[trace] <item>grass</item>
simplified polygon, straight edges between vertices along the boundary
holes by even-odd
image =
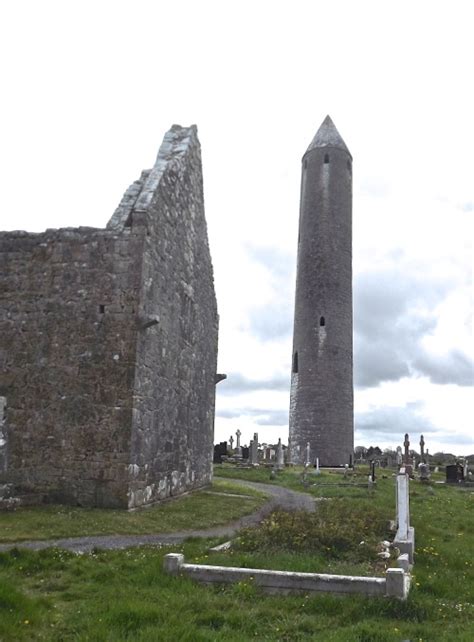
[[[90,555],[79,555],[53,549],[37,552],[14,550],[0,555],[0,641],[32,640],[96,642],[149,641],[215,641],[240,642],[249,640],[355,642],[445,641],[470,642],[474,639],[474,572],[472,554],[474,547],[474,494],[451,487],[421,485],[413,481],[411,485],[411,509],[417,544],[413,586],[407,601],[356,596],[339,597],[330,595],[270,596],[263,594],[249,581],[223,587],[197,585],[187,578],[166,576],[162,571],[162,557],[167,552],[183,552],[187,561],[302,570],[323,570],[341,572],[351,566],[351,560],[332,556],[314,546],[299,551],[268,547],[265,538],[255,549],[213,554],[207,549],[218,541],[191,540],[180,546],[161,548],[144,547],[120,551],[97,551]],[[341,506],[350,501],[355,517],[359,514],[363,524],[370,523],[374,514],[393,517],[394,489],[391,477],[382,480],[379,475],[376,489],[362,498],[342,498],[334,522],[340,519]],[[341,487],[340,492],[351,492],[351,488]],[[315,495],[323,490],[310,487]],[[329,509],[334,502],[323,502]],[[288,485],[300,483],[293,478]],[[369,562],[357,561],[358,566]]]
[[[305,491],[320,497],[366,497],[371,495],[367,487],[368,467],[361,467],[354,473],[344,478],[342,469],[338,471],[321,471],[317,476],[314,468],[309,468],[306,472],[303,467],[297,466],[277,471],[275,478],[271,477],[271,468],[264,467],[250,468],[237,468],[228,464],[214,465],[215,475],[221,478],[232,478],[283,486],[298,491]]]
[[[161,533],[192,529],[201,529],[230,522],[257,509],[264,501],[264,494],[224,480],[215,480],[211,487],[144,510],[129,512],[122,510],[73,507],[53,505],[19,508],[15,510],[0,512],[0,543],[19,542],[33,539],[40,540],[80,536],[120,534],[140,534]]]

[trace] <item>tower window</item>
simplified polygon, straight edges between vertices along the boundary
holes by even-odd
[[[329,164],[329,154],[325,154],[324,159],[324,164]]]
[[[322,316],[321,315],[319,323],[320,327],[326,326],[325,325],[325,318],[326,317]]]
[[[298,373],[298,352],[296,351],[293,356],[293,363],[292,372],[294,373]]]
[[[347,167],[350,172],[352,171],[352,165],[350,161],[348,159],[347,163]]]
[[[307,167],[307,160],[305,159],[303,165],[305,170]]]
[[[105,312],[105,305],[101,305],[103,304],[99,305],[99,312],[100,314],[104,314]]]

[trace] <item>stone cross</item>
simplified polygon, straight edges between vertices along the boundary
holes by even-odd
[[[310,442],[307,442],[306,451],[305,466],[309,466],[311,462],[310,457]]]
[[[237,429],[236,433],[236,448],[239,448],[240,446],[240,441],[241,433],[240,429]]]
[[[232,435],[229,438],[230,448],[231,452],[233,449],[233,445],[234,439]]]
[[[409,457],[409,449],[410,443],[408,434],[405,434],[404,447],[404,462],[407,466],[410,462]]]
[[[420,454],[421,462],[424,462],[424,456],[425,458],[424,451],[424,446],[425,444],[423,435],[421,435],[420,440]]]
[[[410,459],[409,450],[410,443],[408,434],[405,434],[404,446],[405,450],[404,455],[404,460],[405,472],[410,476],[414,475],[413,474],[414,467],[413,463],[413,460]]]

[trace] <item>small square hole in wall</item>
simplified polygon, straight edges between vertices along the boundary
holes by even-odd
[[[105,305],[101,305],[103,304],[99,305],[99,312],[100,314],[104,314],[105,312]]]

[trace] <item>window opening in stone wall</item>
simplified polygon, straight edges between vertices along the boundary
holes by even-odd
[[[103,304],[99,305],[99,312],[100,314],[104,314],[105,312],[105,305],[101,305]]]
[[[324,162],[325,164],[329,164],[329,155],[327,154],[325,154],[324,158]]]
[[[325,326],[325,318],[326,317],[322,316],[320,318],[319,324],[321,327]]]
[[[347,163],[347,167],[350,172],[352,171],[352,166],[350,161],[348,159]]]
[[[298,373],[298,352],[295,352],[293,356],[293,367],[292,369],[293,373]]]
[[[307,161],[305,158],[304,163],[303,165],[305,170],[307,167]]]

